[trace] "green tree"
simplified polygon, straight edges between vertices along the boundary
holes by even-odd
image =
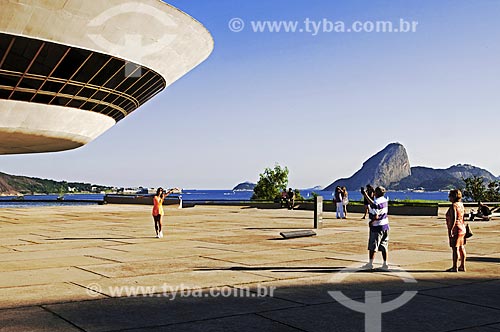
[[[265,169],[264,172],[259,175],[259,180],[254,188],[254,192],[251,199],[274,200],[280,197],[280,193],[287,188],[288,180],[288,176],[289,172],[287,167],[282,168],[279,164],[275,164],[274,169],[268,168]]]
[[[500,200],[500,181],[495,180],[489,182],[485,181],[483,177],[479,176],[474,176],[466,179],[463,179],[465,183],[464,195],[466,199],[474,201],[482,201],[491,202]]]
[[[484,201],[485,195],[485,193],[484,178],[480,176],[475,176],[465,179],[463,179],[465,183],[464,196],[466,199],[474,201]]]
[[[493,202],[497,202],[500,201],[500,181],[491,181],[487,186],[485,193],[486,198],[485,201]]]
[[[294,191],[295,195],[295,200],[298,201],[304,201],[304,198],[301,196],[300,191],[299,189],[295,189]]]

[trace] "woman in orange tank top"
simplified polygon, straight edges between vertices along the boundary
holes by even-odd
[[[162,221],[164,213],[163,206],[163,202],[166,196],[170,195],[174,191],[171,189],[166,192],[163,191],[163,188],[159,187],[153,199],[153,207],[152,214],[155,226],[156,236],[158,238],[163,238],[162,225]]]
[[[464,220],[464,214],[465,210],[462,202],[461,201],[462,195],[461,191],[456,189],[457,190],[451,190],[449,194],[449,201],[452,202],[452,206],[448,210],[446,214],[446,220],[449,240],[449,244],[452,249],[452,267],[445,271],[449,272],[466,271],[465,266],[466,254],[465,247],[466,239],[465,241],[466,226]],[[458,257],[460,253],[460,265],[457,269]]]

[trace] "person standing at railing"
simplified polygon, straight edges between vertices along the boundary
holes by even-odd
[[[340,186],[337,186],[334,193],[334,202],[336,205],[336,218],[339,219],[345,219],[343,203],[343,194],[342,190]]]
[[[342,194],[342,204],[343,208],[344,218],[347,218],[347,206],[349,202],[348,193],[347,189],[344,185],[342,188],[341,186]]]
[[[367,184],[366,187],[366,192],[369,198],[370,197],[372,200],[374,197],[374,188],[369,184]],[[363,216],[362,219],[365,219],[369,211],[369,202],[364,196],[363,198],[365,209],[365,211]]]

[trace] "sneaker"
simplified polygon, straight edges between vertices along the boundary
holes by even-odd
[[[380,269],[384,271],[388,271],[390,270],[388,264],[384,263],[381,267]]]
[[[161,230],[159,233],[159,238],[163,238],[163,233]]]
[[[372,270],[373,268],[373,264],[369,263],[366,264],[359,268],[362,270]]]

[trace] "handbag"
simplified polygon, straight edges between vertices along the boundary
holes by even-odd
[[[465,237],[466,239],[472,237],[473,235],[473,234],[470,228],[468,222],[466,225],[466,232]]]

